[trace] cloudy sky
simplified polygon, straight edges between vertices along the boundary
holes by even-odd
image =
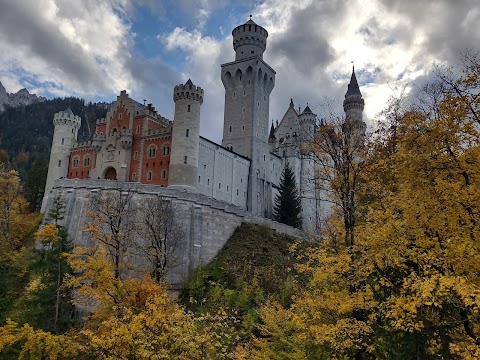
[[[152,102],[163,116],[173,119],[172,88],[190,78],[205,89],[201,134],[217,142],[221,141],[224,97],[220,74],[220,64],[234,60],[231,32],[234,27],[247,21],[251,13],[254,21],[268,30],[269,34],[264,60],[276,70],[276,85],[271,95],[270,120],[281,119],[291,99],[303,108],[307,103],[319,113],[326,98],[341,104],[351,72],[351,60],[355,61],[356,72],[366,104],[365,115],[370,126],[376,114],[385,107],[387,99],[406,85],[413,86],[431,73],[433,64],[454,65],[458,63],[459,55],[469,49],[480,51],[480,3],[476,0],[247,0],[240,1],[225,0],[0,0],[0,80],[10,93],[25,87],[36,94],[48,97],[78,96],[90,101],[111,101],[125,88],[135,100]]]

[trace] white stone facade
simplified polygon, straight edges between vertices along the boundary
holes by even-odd
[[[274,87],[276,73],[263,59],[268,33],[264,28],[250,21],[235,28],[232,33],[235,61],[221,65],[221,79],[225,88],[225,102],[223,139],[220,145],[200,136],[201,107],[205,91],[190,80],[174,87],[175,116],[173,122],[159,115],[151,105],[145,106],[131,99],[125,91],[121,92],[104,119],[97,120],[95,136],[91,142],[81,143],[75,142],[81,120],[68,110],[55,115],[55,129],[45,194],[45,203],[56,179],[67,178],[83,181],[106,179],[168,187],[171,191],[197,193],[215,200],[231,204],[258,217],[273,218],[274,204],[284,167],[288,163],[294,172],[302,205],[303,229],[315,232],[328,208],[322,201],[315,182],[315,162],[307,150],[307,146],[314,136],[317,118],[308,106],[303,110],[296,110],[292,101],[280,123],[270,126],[269,117],[270,94]],[[344,103],[346,117],[357,124],[359,131],[365,132],[365,124],[362,119],[364,102],[353,71]],[[79,161],[84,168],[71,169]]]

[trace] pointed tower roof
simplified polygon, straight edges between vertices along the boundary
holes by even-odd
[[[64,112],[65,113],[69,114],[70,115],[74,115],[73,112],[69,106]]]
[[[190,78],[189,78],[185,84],[186,85],[193,85],[193,83]]]
[[[269,137],[269,139],[275,139],[274,130],[275,130],[273,122],[272,121]]]
[[[290,105],[288,106],[293,107],[294,107],[293,99],[291,97]]]
[[[307,105],[304,110],[303,113],[313,113],[310,108],[307,102]]]
[[[355,74],[354,67],[352,69],[352,73],[351,77],[350,82],[348,85],[348,89],[345,95],[345,97],[352,95],[360,95],[361,97],[361,94],[356,76]]]
[[[250,18],[245,24],[258,25]]]

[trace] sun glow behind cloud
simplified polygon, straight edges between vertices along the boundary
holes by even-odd
[[[230,31],[236,26],[247,20],[249,15],[270,32],[264,59],[277,71],[276,86],[271,97],[270,120],[280,119],[292,98],[297,106],[304,107],[308,101],[313,110],[320,109],[325,97],[336,100],[340,108],[350,75],[353,59],[366,104],[365,115],[371,125],[376,114],[384,108],[389,97],[431,74],[433,63],[452,64],[461,52],[480,42],[480,12],[475,0],[440,0],[430,3],[413,0],[328,1],[298,0],[294,1],[276,0],[252,1],[243,5],[227,0],[114,0],[73,2],[66,0],[26,0],[20,1],[0,0],[0,47],[5,50],[0,55],[0,79],[10,93],[24,86],[43,96],[79,96],[92,101],[114,99],[120,90],[127,89],[134,98],[152,101],[165,117],[173,117],[172,86],[190,79],[205,89],[205,101],[202,107],[202,134],[217,142],[221,141],[224,94],[220,76],[220,64],[234,60]]]

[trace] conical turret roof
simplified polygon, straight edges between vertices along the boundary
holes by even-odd
[[[348,85],[348,89],[345,95],[345,97],[347,97],[353,95],[360,95],[361,97],[361,94],[355,72],[353,67],[350,82]]]
[[[303,113],[313,113],[310,108],[308,104],[307,105],[304,110]]]
[[[69,106],[64,112],[65,113],[69,114],[70,115],[74,115],[73,112]]]

